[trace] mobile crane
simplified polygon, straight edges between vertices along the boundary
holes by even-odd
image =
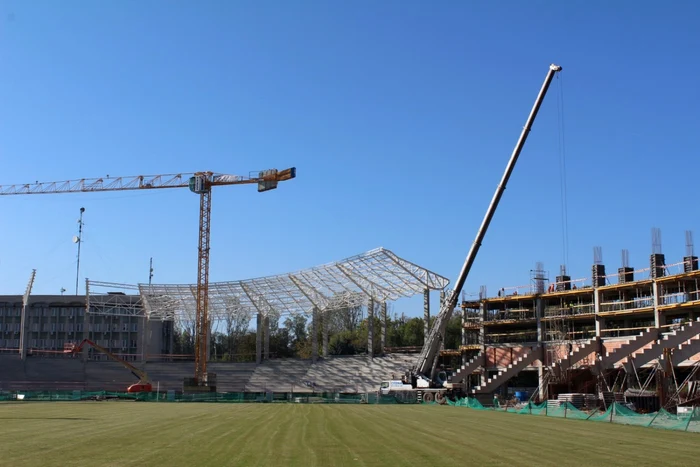
[[[106,355],[115,362],[119,363],[130,371],[130,372],[140,380],[138,382],[129,386],[126,391],[128,393],[137,393],[152,392],[152,384],[146,372],[138,368],[124,360],[118,357],[103,347],[88,339],[84,339],[79,345],[68,343],[64,345],[64,353],[78,354],[87,343],[96,350]]]
[[[460,396],[464,393],[461,383],[453,383],[445,371],[437,371],[437,358],[440,345],[444,338],[446,327],[457,304],[457,301],[506,186],[552,80],[555,74],[562,70],[561,66],[551,64],[542,86],[511,156],[501,180],[496,190],[452,291],[447,293],[433,326],[428,335],[420,352],[415,365],[407,372],[403,381],[383,382],[380,391],[385,394],[392,392],[392,387],[397,387],[396,391],[408,390],[421,391],[424,401],[430,401],[434,400],[444,403],[446,397]]]

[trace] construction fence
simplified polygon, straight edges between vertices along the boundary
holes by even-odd
[[[417,403],[416,397],[401,395],[380,395],[375,392],[350,394],[324,392],[320,393],[275,393],[270,392],[258,393],[247,392],[225,393],[182,393],[173,391],[142,393],[132,393],[101,391],[87,391],[74,390],[70,391],[24,391],[0,392],[0,402],[5,401],[27,402],[36,401],[90,401],[117,400],[151,402],[205,402],[228,403],[314,403],[337,404],[413,404]]]
[[[448,405],[459,407],[465,407],[477,410],[502,411],[515,414],[552,417],[579,420],[630,425],[680,431],[700,432],[700,407],[678,407],[679,413],[674,414],[662,409],[652,413],[640,414],[620,403],[616,402],[610,405],[605,411],[595,410],[588,412],[577,409],[571,402],[562,402],[553,406],[545,402],[538,404],[531,402],[514,406],[505,406],[484,407],[478,400],[471,398],[465,398],[455,401],[446,400]]]

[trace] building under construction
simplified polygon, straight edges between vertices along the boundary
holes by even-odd
[[[661,251],[660,232],[654,228],[649,264],[637,270],[630,265],[628,252],[623,249],[621,266],[611,275],[603,262],[600,248],[595,248],[590,277],[572,280],[563,266],[554,280],[550,280],[541,263],[530,273],[530,284],[526,287],[501,288],[495,297],[487,297],[483,286],[478,300],[462,300],[462,329],[461,364],[453,374],[452,380],[465,381],[471,394],[487,401],[496,394],[509,400],[515,396],[541,400],[566,397],[595,398],[599,402],[613,397],[635,403],[638,408],[653,410],[660,405],[668,406],[690,401],[700,395],[696,388],[696,372],[700,364],[700,275],[698,259],[693,253],[691,232],[687,232],[686,256],[679,262],[668,264]]]

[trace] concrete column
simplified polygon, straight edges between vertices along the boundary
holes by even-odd
[[[145,363],[147,359],[147,338],[146,340],[147,332],[147,327],[148,321],[146,315],[144,314],[141,320],[141,330],[140,334],[141,340],[140,338],[141,361]]]
[[[318,359],[318,317],[319,313],[317,308],[314,306],[312,313],[312,362],[315,363]]]
[[[655,327],[658,328],[666,324],[665,315],[664,317],[658,308],[660,303],[659,290],[658,283],[654,280],[652,284],[652,288],[653,300],[654,311]]]
[[[429,333],[430,321],[430,310],[429,293],[429,289],[426,288],[424,291],[424,343],[427,341]]]
[[[26,359],[27,351],[28,344],[27,343],[28,338],[27,333],[28,321],[29,321],[27,316],[28,312],[28,303],[27,306],[22,306],[20,314],[20,332],[19,347],[20,359],[24,360]]]
[[[169,353],[172,355],[174,352],[174,321],[170,321],[169,324]],[[168,360],[172,362],[172,357]]]
[[[542,343],[546,340],[545,331],[542,321],[542,318],[544,314],[544,301],[542,297],[538,297],[535,302],[536,310],[537,341],[538,343]]]
[[[91,334],[89,330],[90,328],[90,321],[91,313],[89,313],[89,309],[86,305],[84,312],[84,332],[83,336],[95,342],[94,332]],[[89,356],[88,351],[88,346],[84,346],[82,353],[82,358],[83,362],[87,361]],[[145,350],[142,349],[143,354],[142,361],[145,361],[146,357]],[[56,318],[57,327],[58,326],[60,319],[59,315]],[[146,318],[144,313],[144,323]],[[57,333],[58,336],[58,330]],[[143,343],[142,346],[143,349]]]
[[[381,343],[381,354],[384,355],[384,349],[386,345],[387,319],[387,304],[384,300],[381,305],[381,318],[380,316],[381,324],[381,335],[380,339]]]
[[[461,332],[461,345],[467,345],[467,333],[464,327],[467,321],[467,311],[466,307],[462,307],[462,316],[461,325],[462,323]],[[463,365],[467,363],[467,355],[466,351],[461,351],[461,361]]]
[[[262,362],[262,317],[260,313],[256,313],[256,363],[259,364]]]
[[[374,341],[374,301],[370,298],[368,305],[367,320],[368,318],[368,354],[372,359],[374,356],[374,351],[373,347]]]
[[[480,326],[479,335],[480,343],[485,350],[485,330],[484,323],[487,317],[487,303],[488,302],[484,301],[480,303]]]
[[[269,315],[265,315],[263,323],[264,331],[264,360],[269,360],[270,356],[270,320]]]
[[[600,338],[604,337],[602,332],[605,328],[605,322],[604,318],[600,314],[601,292],[597,287],[594,291],[594,305],[596,333],[596,337]]]
[[[548,389],[545,385],[544,369],[542,363],[538,367],[538,384],[540,391],[539,398],[540,396],[540,402],[545,401],[548,397]]]
[[[540,366],[546,364],[547,354],[546,346],[545,339],[546,341],[545,329],[542,320],[543,315],[544,317],[544,301],[542,297],[538,296],[535,303],[536,309],[537,342],[540,344],[539,354],[540,352]]]
[[[330,310],[323,310],[322,317],[322,356],[326,359],[329,355],[329,332]]]

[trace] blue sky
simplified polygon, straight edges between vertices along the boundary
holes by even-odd
[[[651,227],[661,227],[667,263],[682,260],[685,230],[700,231],[695,191],[698,168],[696,133],[700,123],[699,62],[698,2],[579,2],[471,2],[365,1],[348,2],[138,1],[3,1],[0,5],[0,185],[88,177],[206,171],[240,174],[267,168],[297,166],[298,178],[262,195],[252,187],[223,187],[213,193],[211,280],[230,280],[282,273],[336,260],[380,246],[455,280],[550,63],[556,62],[565,68],[548,95],[465,287],[471,293],[484,283],[493,295],[499,287],[526,284],[537,260],[554,276],[563,260],[559,159],[558,94],[562,95],[568,201],[568,269],[573,277],[589,276],[593,246],[601,246],[609,271],[620,267],[620,249],[628,248],[632,267],[646,267],[651,249]],[[148,281],[148,258],[154,257],[156,282],[196,282],[198,198],[185,189],[158,192],[1,197],[0,210],[3,222],[0,250],[0,294],[22,294],[32,268],[37,268],[36,293],[58,293],[61,287],[74,291],[76,250],[72,242],[80,206],[86,207],[81,276],[96,280],[132,283]],[[416,299],[397,303],[395,311],[416,314],[422,307]]]

